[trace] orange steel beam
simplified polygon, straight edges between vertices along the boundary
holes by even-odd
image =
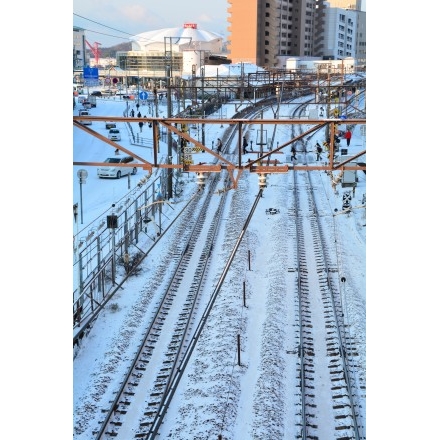
[[[233,183],[233,187],[236,188],[238,180],[244,170],[259,173],[283,173],[293,170],[323,170],[327,171],[344,170],[366,170],[366,166],[347,166],[346,164],[365,154],[366,149],[340,163],[333,162],[335,148],[333,138],[338,125],[342,124],[357,125],[366,124],[366,119],[260,119],[256,120],[244,119],[212,119],[190,118],[125,117],[109,116],[73,116],[73,122],[74,126],[133,157],[139,161],[138,167],[151,172],[153,168],[181,169],[186,172],[219,172],[223,169],[227,170]],[[232,162],[192,137],[186,132],[181,131],[176,124],[195,125],[203,124],[208,125],[212,124],[239,125],[239,132],[242,133],[243,125],[255,125],[255,123],[273,125],[314,125],[300,135],[284,143],[271,151],[260,152],[256,151],[259,157],[244,164],[241,163],[242,151],[240,147],[238,151],[238,165]],[[82,120],[124,122],[137,122],[152,123],[153,133],[153,164],[124,147],[111,141],[104,136],[90,128],[81,124]],[[282,149],[323,128],[330,125],[330,136],[329,161],[327,165],[302,165],[284,164],[274,165],[270,158],[271,154],[280,154]],[[211,164],[158,164],[159,142],[159,129],[160,125],[209,154],[218,158],[222,163],[217,165]],[[100,162],[74,162],[73,165],[98,166],[105,165]],[[134,166],[132,164],[118,166]],[[241,145],[241,135],[238,142]],[[234,171],[238,172],[234,178]]]

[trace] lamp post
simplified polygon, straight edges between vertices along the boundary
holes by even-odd
[[[80,189],[80,208],[81,220],[81,224],[83,224],[83,207],[82,190],[82,186],[83,182],[84,184],[86,183],[86,179],[88,175],[88,172],[84,169],[80,169],[79,171],[78,169],[77,175],[79,179]]]

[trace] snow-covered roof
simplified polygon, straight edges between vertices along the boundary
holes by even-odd
[[[197,28],[197,24],[191,23],[185,23],[183,27],[167,28],[141,33],[130,38],[133,43],[139,45],[139,47],[144,47],[154,43],[159,43],[163,44],[165,42],[180,46],[183,45],[194,44],[194,48],[197,48],[196,43],[208,43],[220,40],[223,40],[223,36],[217,33],[200,29]],[[169,37],[169,41],[165,39]]]

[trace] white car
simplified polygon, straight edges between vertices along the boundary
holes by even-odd
[[[91,115],[89,111],[84,109],[80,109],[82,110],[79,110],[79,116],[91,116]],[[92,121],[90,120],[83,120],[79,122],[84,125],[92,125]]]
[[[111,89],[102,89],[101,92],[102,96],[108,96],[115,95],[116,93],[116,91]]]
[[[121,135],[119,129],[115,128],[111,128],[108,133],[108,139],[114,141],[120,141],[121,139]]]
[[[125,164],[133,162],[135,164],[133,156],[116,155],[107,158],[104,162],[108,163],[110,165],[97,168],[97,174],[100,179],[105,177],[110,178],[116,178],[118,179],[123,176],[131,174],[133,175],[137,173],[137,169],[135,166],[131,167],[120,167],[116,164]]]

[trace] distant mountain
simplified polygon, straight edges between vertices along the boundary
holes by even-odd
[[[122,43],[109,47],[101,47],[99,48],[100,52],[100,58],[116,58],[116,52],[119,51],[127,51],[131,50],[132,46],[132,42],[125,42],[127,43]],[[90,49],[85,50],[92,59],[93,55]]]

